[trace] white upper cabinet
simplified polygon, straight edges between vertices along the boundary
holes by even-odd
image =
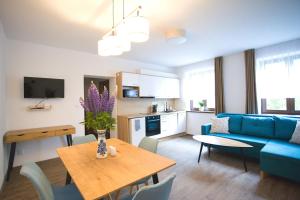
[[[139,93],[140,97],[144,97],[167,98],[180,98],[180,84],[179,79],[175,78],[169,78],[157,76],[131,73],[121,72],[123,73],[117,73],[122,76],[121,80],[122,80],[121,88],[125,86],[128,86],[139,87]]]
[[[144,75],[140,75],[140,96],[143,97],[151,96],[157,98],[180,98],[179,83],[179,79],[154,76]]]
[[[163,78],[163,85],[160,87],[162,87],[164,96],[161,98],[180,98],[180,88],[179,79],[171,78]]]
[[[127,73],[123,72],[122,75],[122,86],[130,86],[139,87],[140,85],[140,76],[139,74],[131,73]]]
[[[141,75],[140,76],[140,97],[156,97],[156,89],[157,91],[156,84],[156,78],[155,76]]]

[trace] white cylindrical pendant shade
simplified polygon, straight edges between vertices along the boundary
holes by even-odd
[[[98,55],[103,56],[110,56],[110,52],[109,45],[108,46],[107,41],[102,39],[103,40],[99,40],[98,43]]]
[[[125,24],[126,32],[125,32],[128,38],[131,42],[135,42],[139,43],[140,42],[144,42],[148,40],[149,38],[149,21],[143,17],[139,16],[132,16],[134,17],[130,17],[125,20]]]
[[[117,36],[121,38],[122,42],[121,42],[123,47],[123,51],[126,52],[130,51],[131,49],[131,41],[129,40],[127,28],[125,23],[124,21],[116,27],[116,32]]]
[[[98,54],[102,56],[107,56],[111,55],[114,56],[121,55],[123,52],[123,45],[122,41],[118,36],[114,35],[107,35],[109,36],[105,36],[102,40],[99,40],[98,45]]]

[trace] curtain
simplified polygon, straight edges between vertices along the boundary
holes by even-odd
[[[223,78],[223,57],[216,57],[215,60],[215,114],[221,113],[225,111],[224,102],[224,95]]]
[[[255,64],[255,50],[253,49],[249,49],[251,50],[247,50],[244,52],[245,62],[245,66],[246,86],[246,113],[249,114],[257,114],[258,112],[257,100],[256,83]]]
[[[298,98],[300,98],[300,89],[299,91],[300,79],[299,77],[300,73],[300,51],[296,52],[291,52],[274,56],[257,59],[256,76],[257,74],[257,85],[258,99],[264,98],[273,99]]]
[[[215,102],[214,83],[215,85],[214,78],[214,71],[213,64],[212,66],[206,67],[197,68],[187,72],[184,74],[183,83],[183,97],[186,102],[185,101],[187,108],[190,103],[190,100],[193,100],[195,105],[197,106],[199,101],[206,100],[207,100],[207,107],[210,108],[214,108],[215,106]]]

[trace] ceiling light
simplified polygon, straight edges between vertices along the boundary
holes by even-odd
[[[175,45],[179,45],[185,43],[187,39],[186,36],[185,30],[181,29],[170,29],[165,32],[165,36],[168,43]]]
[[[112,0],[112,29],[108,33],[103,36],[103,39],[98,41],[98,54],[101,56],[120,55],[124,52],[127,52],[131,50],[131,42],[146,42],[149,38],[149,24],[148,20],[140,15],[141,5],[135,9],[125,18],[124,11],[124,0],[123,1],[123,20],[115,27],[114,14],[114,0]],[[135,12],[137,16],[132,16]]]
[[[127,30],[127,35],[130,41],[138,43],[147,41],[149,38],[149,22],[146,18],[139,16],[131,16],[133,17],[128,17],[125,21],[125,26]]]

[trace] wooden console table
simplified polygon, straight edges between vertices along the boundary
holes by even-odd
[[[11,144],[9,159],[8,167],[6,175],[6,181],[8,181],[10,176],[10,173],[12,169],[15,155],[16,143],[19,142],[30,141],[39,139],[43,139],[51,137],[59,136],[63,136],[65,135],[67,139],[68,146],[72,146],[72,134],[75,134],[75,127],[71,125],[63,125],[61,126],[57,126],[38,128],[29,129],[15,130],[9,131],[5,134],[3,139],[4,143]]]

